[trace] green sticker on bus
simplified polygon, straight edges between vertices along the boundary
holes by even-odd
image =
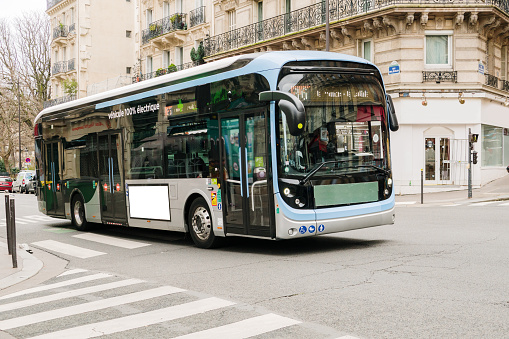
[[[217,178],[212,178],[211,181],[212,186],[213,185],[217,185]]]
[[[263,157],[255,157],[255,167],[263,167],[264,165]]]

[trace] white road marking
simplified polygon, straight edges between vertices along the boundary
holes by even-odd
[[[134,249],[146,246],[150,246],[150,244],[132,241],[119,238],[102,235],[98,234],[88,233],[78,234],[72,237],[86,240],[100,243],[118,247],[129,249]]]
[[[94,293],[104,291],[121,287],[124,287],[144,282],[143,280],[135,279],[127,279],[125,280],[109,283],[88,287],[58,293],[41,297],[36,298],[32,298],[20,301],[2,305],[0,305],[0,312],[8,311],[36,305],[64,299],[78,296],[83,295],[90,293]]]
[[[500,206],[509,206],[509,202],[505,203],[504,203],[497,205]]]
[[[88,271],[85,269],[73,269],[66,271],[56,277],[61,277],[74,274],[86,272]]]
[[[30,294],[57,288],[68,286],[81,283],[95,280],[110,277],[112,275],[103,273],[99,273],[93,275],[77,278],[57,283],[46,285],[36,287],[27,289],[7,295],[0,297],[0,300],[2,300],[24,295]]]
[[[52,240],[47,240],[31,243],[34,245],[45,248],[49,250],[54,251],[72,256],[79,258],[84,259],[106,254],[107,253],[92,250]]]
[[[264,315],[248,319],[234,323],[218,327],[193,333],[175,338],[176,339],[236,339],[247,338],[265,333],[300,323],[299,321],[273,314]]]
[[[30,223],[37,223],[41,221],[36,220],[32,220],[27,217],[16,217],[16,221],[17,223],[21,221],[21,222]]]
[[[19,317],[0,321],[0,329],[6,330],[29,325],[61,318],[95,311],[103,309],[141,301],[166,295],[185,291],[175,287],[167,286],[163,286],[157,288],[104,299],[67,307],[29,315]]]
[[[418,203],[415,201],[402,201],[398,202],[395,202],[395,205],[412,205]]]
[[[31,339],[66,339],[71,338],[76,339],[97,337],[129,330],[173,320],[207,312],[213,310],[234,305],[235,303],[217,298],[213,297],[188,303],[124,317],[86,325],[76,327],[45,334],[30,338]]]
[[[496,201],[486,201],[488,202],[485,202],[473,203],[468,206],[476,207],[479,207],[484,206],[498,202]]]

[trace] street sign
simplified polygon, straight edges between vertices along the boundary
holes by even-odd
[[[481,62],[479,62],[478,67],[478,72],[482,74],[484,74],[484,69],[485,71],[484,64]]]
[[[30,163],[31,159],[30,158],[26,158],[25,161],[25,162]]]
[[[395,61],[393,61],[389,66],[389,74],[399,74],[400,72],[400,64]]]

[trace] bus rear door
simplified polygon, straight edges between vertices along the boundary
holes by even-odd
[[[98,138],[99,171],[101,199],[101,213],[103,222],[118,224],[127,224],[125,186],[123,163],[122,136],[121,131],[111,132],[99,134]]]
[[[62,159],[61,155],[62,151],[62,143],[60,139],[56,141],[45,142],[45,176],[46,178],[43,192],[46,203],[46,208],[47,214],[55,216],[64,216],[65,212],[64,203],[62,175]]]

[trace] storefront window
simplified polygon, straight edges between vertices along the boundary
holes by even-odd
[[[488,167],[491,166],[503,166],[503,128],[487,125],[482,125],[482,166]]]

